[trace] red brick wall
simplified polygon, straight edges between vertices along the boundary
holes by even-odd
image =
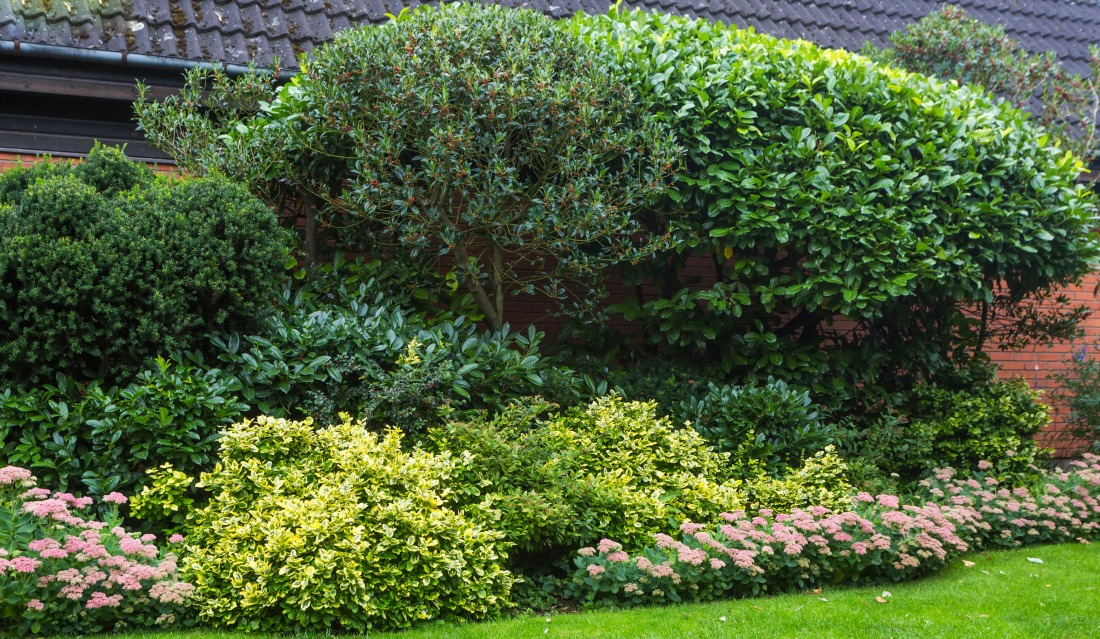
[[[21,164],[25,166],[31,164],[35,161],[35,158],[30,156],[22,156],[22,157],[7,153],[0,152],[0,172]]]
[[[1012,352],[992,351],[991,356],[1001,367],[1000,376],[1006,378],[1023,377],[1030,386],[1043,392],[1045,401],[1052,405],[1054,419],[1052,425],[1037,437],[1041,444],[1055,448],[1059,457],[1067,457],[1079,452],[1083,443],[1072,438],[1065,430],[1065,423],[1069,411],[1049,396],[1056,386],[1050,375],[1064,371],[1075,350],[1085,347],[1090,357],[1097,356],[1100,343],[1100,300],[1095,292],[1100,284],[1100,273],[1093,273],[1086,277],[1080,286],[1072,287],[1064,290],[1071,300],[1072,306],[1085,305],[1094,313],[1083,323],[1084,336],[1075,343],[1059,343],[1052,346],[1033,346],[1021,351]]]
[[[41,159],[41,156],[36,156],[32,154],[24,154],[20,155],[10,153],[0,152],[0,172],[18,165],[28,166]],[[180,172],[175,165],[169,164],[152,164],[150,165],[158,174],[169,175],[176,175]],[[66,157],[54,155],[49,158],[56,162],[73,162],[79,159],[78,157]]]

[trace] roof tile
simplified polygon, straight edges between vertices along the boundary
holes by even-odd
[[[63,3],[49,0],[0,0],[0,35],[2,39],[178,57],[209,59],[232,63],[254,61],[263,66],[276,56],[291,65],[291,56],[330,39],[339,30],[362,24],[385,22],[387,13],[397,14],[406,6],[420,4],[422,0],[67,0]],[[942,0],[633,0],[628,4],[654,10],[699,16],[745,26],[781,37],[800,37],[825,45],[859,50],[867,39],[881,46],[891,31],[899,29],[941,6]],[[1055,51],[1070,70],[1083,73],[1087,68],[1088,44],[1100,40],[1100,1],[1084,0],[954,0],[970,14],[988,23],[1003,23],[1008,34],[1031,51]],[[578,11],[599,12],[608,8],[612,0],[485,0],[513,6],[532,7],[559,18]]]

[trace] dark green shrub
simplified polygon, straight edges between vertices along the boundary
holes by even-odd
[[[378,287],[404,288],[395,284],[402,276],[389,277],[390,268],[374,264],[352,268],[358,280],[337,284],[327,278],[300,288],[285,287],[279,305],[257,334],[213,338],[212,343],[221,371],[239,381],[242,398],[254,406],[256,414],[301,418],[310,415],[325,424],[340,423],[339,412],[350,413],[380,431],[392,425],[414,435],[458,412],[478,410],[500,411],[511,399],[542,394],[555,398],[575,398],[578,392],[572,371],[555,366],[538,351],[543,336],[532,329],[525,334],[480,331],[465,315],[417,310],[418,294],[375,292]],[[194,352],[184,358],[191,363],[204,363],[202,355]]]
[[[651,252],[633,213],[662,188],[676,157],[667,129],[637,104],[631,91],[586,46],[537,12],[476,3],[455,3],[403,12],[387,25],[348,30],[314,51],[307,67],[275,95],[263,96],[256,111],[221,120],[216,104],[238,102],[226,93],[240,84],[219,82],[217,72],[193,72],[182,96],[160,103],[141,101],[136,108],[140,125],[154,143],[193,167],[221,166],[259,188],[273,180],[325,196],[319,215],[339,226],[355,225],[373,248],[394,247],[394,258],[418,265],[454,257],[444,266],[471,295],[491,329],[504,327],[507,296],[537,290],[557,299],[587,303],[601,287],[602,266]],[[227,147],[260,159],[249,167],[221,157]],[[577,279],[587,287],[574,292],[566,286]],[[214,104],[210,120],[201,114],[208,104]]]
[[[759,386],[719,386],[711,383],[703,396],[682,401],[676,416],[689,423],[717,450],[732,454],[731,464],[742,473],[758,463],[771,474],[779,474],[797,465],[805,458],[836,442],[833,429],[824,423],[818,407],[813,404],[809,391],[790,387],[782,381],[769,379],[767,384]]]
[[[248,328],[269,311],[287,252],[273,215],[260,202],[235,185],[219,179],[150,182],[149,170],[132,165],[117,150],[95,147],[86,163],[73,168],[41,170],[42,175],[57,174],[27,185],[0,212],[0,381],[19,385],[47,381],[58,373],[76,377],[128,381],[127,377],[150,365],[151,358],[175,348],[194,348],[206,333]]]
[[[125,155],[124,148],[106,147],[97,141],[86,159],[72,167],[72,175],[82,182],[91,186],[99,193],[109,197],[121,192],[128,191],[137,187],[150,185],[153,181],[153,170],[144,164],[130,161]]]
[[[103,496],[113,491],[136,492],[146,481],[146,470],[168,462],[183,472],[194,474],[214,464],[219,430],[239,418],[246,407],[236,399],[234,386],[224,380],[219,371],[189,368],[158,359],[156,369],[139,374],[135,382],[125,387],[105,387],[94,381],[85,385],[59,374],[56,385],[44,384],[29,391],[6,390],[0,397],[0,440],[3,456],[11,463],[33,468],[39,477],[62,490]]]
[[[1089,271],[1099,252],[1093,229],[1097,197],[1076,181],[1082,165],[1028,120],[1027,115],[974,90],[876,64],[858,55],[675,16],[614,10],[608,16],[574,16],[568,27],[603,52],[604,65],[630,82],[652,111],[669,121],[684,152],[685,167],[671,192],[643,219],[650,233],[669,237],[672,248],[638,265],[624,265],[624,284],[641,285],[640,294],[610,309],[638,327],[654,350],[711,367],[731,383],[759,383],[771,376],[811,389],[830,408],[860,409],[852,398],[907,387],[971,356],[999,337],[1013,343],[1072,334],[1079,312],[1045,311],[1037,302]],[[691,256],[710,260],[713,276],[692,284],[686,267]],[[623,354],[640,351],[639,345],[626,342]]]
[[[899,460],[932,460],[932,434],[923,428],[911,428],[907,420],[892,410],[884,408],[881,412],[856,419],[849,417],[841,420],[837,428],[837,439],[849,470],[848,475],[855,487],[873,494],[898,494],[911,487],[913,476],[907,476],[904,480],[899,472]]]
[[[33,185],[37,180],[68,176],[72,170],[72,165],[64,162],[56,162],[49,156],[38,157],[36,162],[27,166],[17,165],[0,173],[0,210],[6,205],[11,205],[18,202],[26,188]]]
[[[624,367],[620,364],[603,367],[586,366],[586,361],[582,358],[577,369],[597,379],[606,380],[607,386],[620,394],[624,399],[636,401],[656,401],[659,416],[670,416],[675,425],[681,426],[685,418],[680,406],[687,398],[695,398],[705,393],[710,379],[701,369],[661,358],[645,359]]]
[[[453,506],[448,480],[461,460],[420,450],[403,451],[398,431],[379,436],[350,421],[320,430],[311,423],[263,418],[234,425],[223,437],[221,463],[201,478],[211,497],[207,505],[193,514],[181,570],[196,587],[195,593],[200,619],[215,625],[259,632],[342,631],[364,632],[404,628],[431,619],[481,618],[498,613],[506,604],[512,577],[502,566],[505,546],[501,534],[478,524]]]
[[[919,384],[908,392],[897,394],[891,408],[896,416],[886,416],[861,425],[857,440],[849,443],[851,457],[863,460],[878,468],[882,475],[896,474],[902,482],[912,482],[935,467],[974,468],[982,461],[997,462],[997,473],[1003,480],[1024,481],[1035,473],[1034,465],[1049,452],[1036,444],[1033,437],[1050,422],[1049,407],[1039,402],[1039,393],[1030,389],[1023,379],[997,380],[994,367],[978,366],[942,375],[934,382]]]

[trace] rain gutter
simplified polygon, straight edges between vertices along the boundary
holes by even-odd
[[[225,63],[124,52],[87,49],[47,44],[28,43],[16,40],[12,41],[0,41],[0,55],[7,55],[64,61],[103,64],[157,70],[178,71],[182,72],[195,68],[217,69],[222,70],[233,76],[243,75],[252,69],[262,74],[272,74],[272,69],[261,67],[250,67],[246,65]],[[279,80],[288,80],[296,74],[298,70],[282,69],[277,76]]]

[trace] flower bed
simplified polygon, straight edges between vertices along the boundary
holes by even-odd
[[[603,539],[597,548],[581,548],[575,560],[577,568],[567,588],[569,595],[583,603],[630,605],[664,601],[711,600],[721,597],[753,595],[769,590],[815,587],[822,584],[897,581],[941,568],[953,555],[988,544],[1012,547],[1026,544],[1100,538],[1100,456],[1087,455],[1069,471],[1051,473],[1037,488],[1000,489],[996,478],[978,473],[973,479],[956,479],[952,469],[941,470],[923,484],[933,499],[921,505],[902,504],[897,496],[857,494],[853,510],[836,514],[821,506],[777,515],[765,510],[750,519],[744,512],[722,513],[725,523],[713,528],[689,521],[681,525],[679,541],[668,534],[655,535],[655,543],[632,557],[615,541]]]

